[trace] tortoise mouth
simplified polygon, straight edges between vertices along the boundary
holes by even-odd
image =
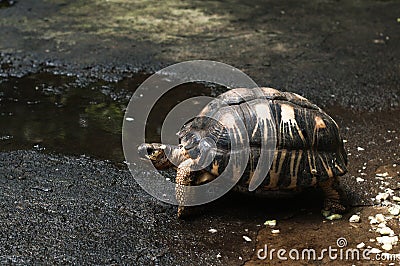
[[[150,159],[150,155],[154,152],[154,148],[153,147],[151,144],[143,143],[138,148],[138,153],[141,158],[143,158]]]
[[[152,144],[146,143],[142,143],[138,148],[138,153],[141,158],[149,159],[152,160],[156,160],[160,158],[161,156],[165,154],[166,145],[161,144],[157,143],[150,143]]]
[[[144,143],[139,146],[138,149],[139,156],[145,161],[151,160],[150,161],[157,170],[162,170],[170,168],[172,165],[167,156],[167,152],[172,148],[170,146],[161,144],[159,143]]]

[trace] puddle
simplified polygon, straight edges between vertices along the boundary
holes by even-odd
[[[138,74],[133,77],[116,83],[96,82],[90,82],[82,83],[74,77],[44,73],[30,75],[20,78],[12,78],[0,81],[0,151],[35,148],[43,151],[65,154],[85,154],[99,158],[122,162],[123,158],[121,142],[121,130],[124,111],[132,94],[136,89],[149,75]],[[159,134],[162,123],[169,110],[180,101],[199,95],[210,95],[211,90],[201,84],[189,83],[177,87],[166,94],[157,103],[150,114],[146,131],[146,141],[153,142],[159,141]]]
[[[0,8],[4,8],[13,6],[16,2],[17,1],[9,0],[0,0]]]

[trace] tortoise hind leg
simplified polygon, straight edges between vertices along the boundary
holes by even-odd
[[[329,178],[329,179],[325,181],[320,183],[320,187],[321,187],[325,195],[324,210],[330,211],[332,213],[343,213],[346,209],[341,203],[340,195],[338,191],[334,186],[335,184],[336,178]]]

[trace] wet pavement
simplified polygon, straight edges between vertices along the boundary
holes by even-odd
[[[243,1],[153,1],[27,1],[0,1],[0,135],[0,228],[0,263],[5,264],[71,263],[156,265],[281,264],[286,262],[278,259],[261,261],[256,254],[266,244],[271,248],[321,249],[336,245],[337,238],[346,237],[347,247],[354,248],[360,243],[383,250],[376,240],[378,224],[371,224],[369,217],[381,213],[387,216],[384,221],[398,237],[400,233],[399,216],[390,214],[389,209],[400,195],[400,106],[400,24],[398,20],[400,5],[395,1],[321,1],[312,3],[295,1],[272,2],[256,1],[250,5]],[[350,208],[340,221],[326,221],[320,213],[322,199],[320,193],[312,190],[290,199],[260,199],[231,194],[206,206],[200,215],[189,221],[178,221],[175,216],[175,208],[155,200],[140,188],[123,163],[121,140],[121,124],[126,105],[133,92],[152,72],[172,63],[190,59],[211,59],[230,64],[243,70],[261,85],[266,85],[302,94],[325,109],[340,124],[349,158],[349,173],[341,179],[341,187]],[[164,116],[173,105],[196,95],[216,95],[226,88],[188,83],[176,89],[160,101],[149,119],[147,141],[157,141]],[[288,261],[295,265],[313,263],[319,265],[367,264],[370,262],[351,260],[330,260],[326,257],[320,260]],[[349,223],[348,218],[357,212],[361,218],[361,223]],[[378,194],[387,192],[389,198],[379,204],[375,198]],[[270,228],[262,223],[272,219],[277,219],[277,227]],[[400,253],[399,245],[393,245],[391,253]],[[138,166],[136,175],[149,175]],[[273,229],[279,229],[280,233],[272,234]]]

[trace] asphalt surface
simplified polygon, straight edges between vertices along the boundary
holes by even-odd
[[[252,219],[246,218],[246,212],[239,215],[225,214],[221,216],[216,212],[197,220],[189,221],[181,221],[175,218],[175,207],[160,203],[147,194],[139,187],[126,169],[121,170],[109,163],[84,157],[72,157],[40,154],[36,151],[18,151],[0,154],[1,194],[1,205],[0,221],[1,231],[0,264],[108,264],[155,265],[224,264],[228,262],[237,264],[249,258],[255,244],[243,242],[242,233],[254,238],[257,226]],[[207,231],[211,228],[217,228],[218,232],[214,234]],[[222,254],[221,258],[217,258],[218,253]],[[137,174],[143,174],[138,169]]]

